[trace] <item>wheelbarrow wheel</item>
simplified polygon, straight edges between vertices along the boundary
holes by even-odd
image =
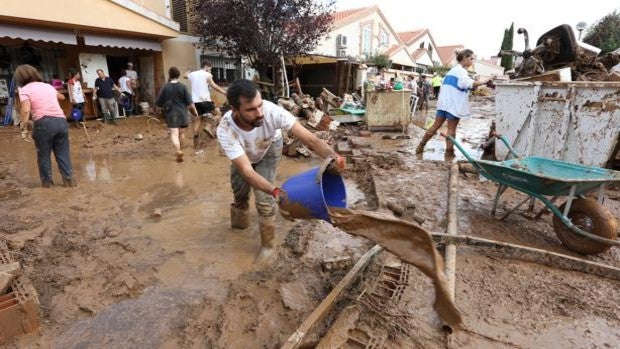
[[[589,199],[576,198],[572,203],[568,216],[572,223],[581,229],[595,235],[608,239],[615,240],[618,236],[616,220],[605,207],[601,205],[596,201]],[[560,218],[554,215],[553,220],[554,231],[565,247],[573,251],[583,254],[597,254],[606,251],[612,247],[612,245],[601,243],[579,235],[572,231],[564,224]],[[558,209],[563,212],[566,202]]]

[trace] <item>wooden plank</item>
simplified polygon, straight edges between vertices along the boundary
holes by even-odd
[[[553,267],[570,271],[577,271],[620,281],[620,268],[571,256],[535,248],[518,245],[466,235],[459,235],[455,236],[441,233],[432,233],[433,238],[436,243],[466,245],[481,253],[506,258],[515,259],[542,264]]]
[[[458,220],[457,210],[458,206],[458,187],[459,165],[455,163],[451,167],[449,181],[447,231],[448,235],[456,236],[458,228],[457,222]],[[456,244],[450,243],[446,246],[445,253],[445,270],[447,287],[451,298],[454,302],[455,290],[456,253]]]
[[[348,289],[352,283],[371,261],[375,255],[384,250],[381,246],[376,245],[363,255],[345,276],[311,314],[304,321],[296,331],[289,338],[281,348],[284,349],[293,349],[298,348],[307,333],[319,322],[325,318],[340,298],[344,291]]]

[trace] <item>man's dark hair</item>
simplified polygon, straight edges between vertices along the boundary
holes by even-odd
[[[255,83],[247,79],[240,79],[235,81],[227,90],[227,99],[232,107],[239,108],[240,104],[240,97],[244,97],[250,99],[250,100],[255,98],[258,92],[258,88]]]
[[[208,60],[206,60],[206,59],[202,61],[202,65],[203,69],[205,67],[212,67],[212,63]]]
[[[180,76],[180,72],[178,68],[174,66],[173,66],[171,68],[170,66],[168,73],[169,77],[169,81],[170,80],[178,79]]]
[[[103,74],[104,73],[103,69],[97,69],[96,72],[97,74],[100,70]]]

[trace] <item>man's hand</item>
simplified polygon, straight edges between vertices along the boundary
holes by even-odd
[[[290,213],[288,212],[289,208],[289,201],[286,192],[281,189],[276,187],[273,191],[272,194],[276,200],[277,203],[280,209],[280,214],[281,212],[282,217],[290,221],[294,221],[294,219]]]
[[[344,173],[346,165],[346,159],[342,156],[336,153],[335,153],[331,155],[325,160],[329,163],[326,168],[326,172],[333,175],[340,175],[340,176]]]

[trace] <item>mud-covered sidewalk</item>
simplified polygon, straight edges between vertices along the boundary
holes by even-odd
[[[280,347],[345,274],[348,268],[324,268],[324,260],[350,258],[352,264],[373,245],[319,221],[290,222],[278,217],[276,259],[269,265],[257,266],[252,263],[259,246],[257,223],[243,231],[230,229],[229,206],[232,196],[229,183],[229,161],[219,153],[215,141],[205,137],[206,151],[195,156],[188,147],[185,163],[176,164],[164,126],[144,118],[122,119],[119,127],[89,124],[93,148],[84,148],[85,136],[80,128],[71,128],[72,159],[77,173],[78,188],[40,188],[33,145],[20,139],[18,133],[0,133],[0,203],[3,213],[0,231],[38,293],[42,318],[41,330],[8,343],[7,347],[77,348],[82,347],[179,348],[271,348]],[[620,282],[578,272],[570,272],[538,264],[487,256],[459,246],[456,273],[456,303],[464,315],[466,330],[456,332],[449,343],[432,308],[433,288],[427,277],[383,251],[323,323],[306,336],[306,347],[342,348],[545,347],[615,347],[620,341]],[[411,125],[408,139],[383,139],[382,134],[359,138],[358,144],[369,143],[349,158],[349,170],[345,177],[349,204],[355,208],[391,212],[432,232],[445,232],[446,222],[449,162],[445,162],[441,137],[431,140],[424,155],[418,157],[413,151],[424,130]],[[471,235],[574,255],[562,246],[553,231],[550,214],[536,221],[526,212],[514,214],[503,222],[490,215],[496,184],[464,172],[459,177],[459,234]],[[482,155],[476,148],[488,131],[494,109],[492,99],[480,98],[473,102],[474,117],[459,126],[458,136],[476,156]],[[318,164],[320,160],[283,158],[276,183]],[[384,294],[382,299],[369,297],[384,283],[387,268],[400,275],[398,291]],[[620,253],[613,249],[588,259],[620,268]],[[499,210],[505,210],[521,200],[523,195],[508,191]],[[620,191],[610,187],[609,198],[620,199]],[[357,138],[359,134],[353,129],[342,136]],[[162,217],[153,217],[154,210],[161,209]]]

